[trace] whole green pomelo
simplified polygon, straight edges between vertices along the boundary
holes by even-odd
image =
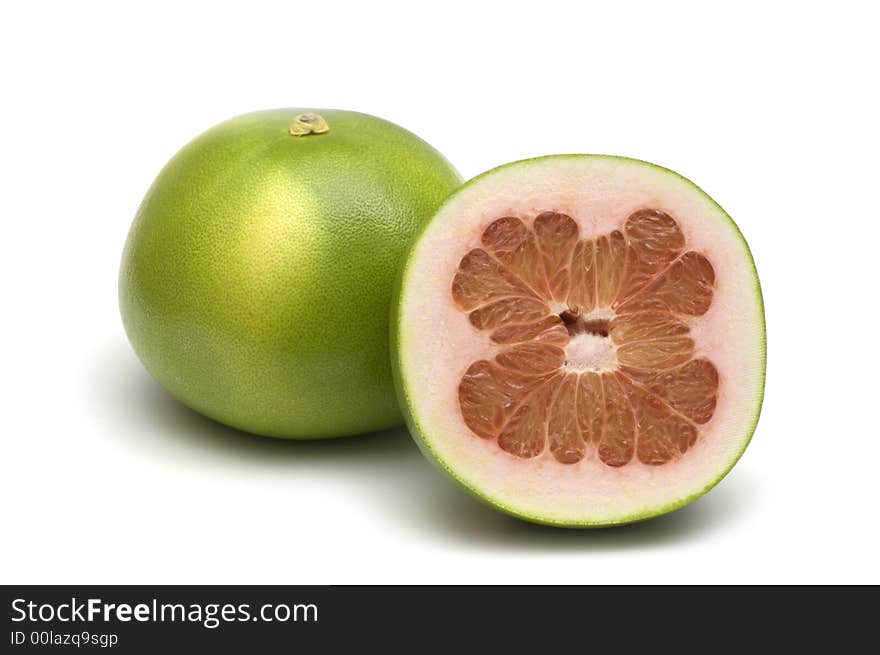
[[[222,423],[258,434],[294,438],[336,437],[382,429],[402,423],[393,387],[389,357],[388,320],[393,283],[410,242],[448,194],[460,184],[460,176],[439,152],[411,133],[385,120],[359,113],[335,110],[280,109],[246,114],[213,127],[183,148],[163,169],[140,205],[123,252],[119,285],[120,308],[127,335],[146,369],[175,397],[197,411]]]

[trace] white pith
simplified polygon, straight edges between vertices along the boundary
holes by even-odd
[[[576,373],[613,371],[618,368],[615,348],[610,338],[587,333],[581,333],[573,336],[565,349],[565,363],[563,368],[567,371]]]
[[[715,482],[739,456],[756,419],[763,383],[763,317],[751,258],[734,225],[703,192],[671,172],[632,160],[597,157],[538,159],[499,169],[456,193],[432,221],[410,254],[399,303],[399,356],[404,389],[416,428],[439,463],[473,490],[512,513],[562,523],[606,523],[637,518],[683,502]],[[645,466],[635,461],[618,469],[602,464],[594,454],[575,464],[560,464],[547,451],[533,459],[518,459],[502,451],[494,441],[477,438],[463,422],[458,404],[458,384],[468,365],[479,359],[492,359],[499,349],[469,323],[467,315],[452,304],[450,285],[462,256],[479,245],[484,227],[499,217],[513,214],[530,222],[540,211],[553,210],[569,214],[579,225],[581,238],[597,237],[619,228],[634,210],[656,208],[673,216],[686,236],[686,248],[702,253],[710,260],[717,275],[712,305],[706,315],[688,320],[698,356],[708,356],[717,367],[720,380],[717,406],[710,422],[701,427],[697,443],[679,459],[660,466]],[[589,359],[589,339],[569,348]]]

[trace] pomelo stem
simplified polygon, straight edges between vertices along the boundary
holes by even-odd
[[[293,136],[305,136],[311,134],[321,134],[329,132],[330,129],[325,119],[319,114],[309,112],[297,115],[294,119],[289,128],[289,133]]]

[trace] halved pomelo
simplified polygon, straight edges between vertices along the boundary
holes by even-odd
[[[640,520],[679,508],[714,487],[741,456],[754,430],[762,401],[765,370],[765,329],[760,285],[748,246],[731,218],[697,186],[671,171],[641,161],[611,156],[570,155],[545,157],[508,164],[475,178],[447,200],[411,249],[401,280],[393,319],[398,390],[412,432],[424,452],[466,488],[496,508],[530,521],[569,526],[600,526]]]

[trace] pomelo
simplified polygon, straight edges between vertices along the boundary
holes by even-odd
[[[654,516],[682,507],[714,486],[740,458],[755,428],[762,400],[765,370],[765,334],[762,298],[756,270],[746,242],[731,218],[697,186],[672,171],[637,160],[606,156],[570,155],[531,159],[496,168],[467,183],[447,200],[411,248],[394,302],[393,335],[398,390],[411,431],[424,452],[472,493],[502,511],[533,522],[582,527],[622,524]]]
[[[297,438],[333,437],[382,429],[402,422],[393,389],[387,334],[391,291],[405,252],[415,234],[461,180],[455,170],[436,150],[408,131],[379,118],[349,111],[283,109],[246,114],[210,129],[183,148],[161,172],[142,202],[126,243],[120,272],[119,299],[125,329],[137,354],[151,374],[180,401],[219,422],[262,435]]]

